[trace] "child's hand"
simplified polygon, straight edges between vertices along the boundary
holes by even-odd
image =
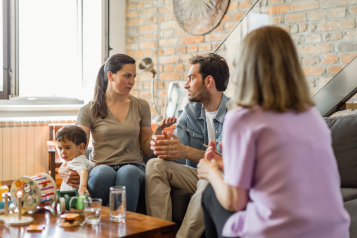
[[[78,191],[78,192],[80,196],[84,195],[84,193],[87,193],[89,196],[89,193],[86,186],[81,187],[83,186],[81,186]]]

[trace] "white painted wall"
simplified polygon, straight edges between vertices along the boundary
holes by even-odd
[[[109,0],[110,11],[109,28],[110,28],[109,35],[109,46],[114,49],[110,51],[110,56],[114,54],[121,53],[125,53],[125,42],[126,14],[126,1],[124,0]]]

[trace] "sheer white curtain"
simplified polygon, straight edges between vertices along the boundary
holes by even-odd
[[[19,96],[24,97],[62,97],[77,98],[82,86],[81,78],[79,76],[78,58],[77,25],[77,1],[73,0],[19,0],[19,7]]]
[[[102,50],[101,46],[102,42],[102,13],[100,9],[102,8],[102,1],[94,0],[84,0],[83,3],[83,95],[82,99],[87,103],[88,101],[93,99],[95,83],[97,74],[101,65]]]
[[[1,1],[0,3],[0,63],[1,69],[3,66],[3,5]],[[1,70],[0,77],[0,91],[3,91],[3,70]]]

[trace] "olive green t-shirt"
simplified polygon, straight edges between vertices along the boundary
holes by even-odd
[[[151,127],[151,117],[150,106],[146,100],[130,95],[130,103],[128,113],[124,121],[120,123],[114,116],[108,107],[108,116],[103,119],[93,117],[92,108],[92,102],[90,102],[81,108],[78,114],[76,124],[90,128],[92,136],[93,149],[90,155],[90,160],[98,164],[115,165],[127,163],[131,163],[145,165],[143,161],[143,154],[141,150],[140,137],[140,127]]]

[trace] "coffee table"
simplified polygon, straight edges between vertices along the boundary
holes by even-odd
[[[110,221],[109,212],[109,207],[102,207],[101,220],[98,225],[85,225],[81,227],[69,228],[61,228],[56,225],[60,219],[57,212],[51,212],[47,210],[44,210],[32,215],[25,215],[34,217],[34,224],[45,225],[45,229],[41,232],[27,232],[26,230],[28,226],[17,227],[13,226],[7,226],[3,223],[0,223],[0,237],[5,238],[9,237],[13,238],[20,237],[24,238],[37,237],[44,237],[49,238],[53,237],[64,238],[69,238],[73,237],[77,238],[86,237],[127,237],[134,238],[139,237],[146,238],[175,238],[175,223],[163,220],[132,212],[127,212],[126,223],[119,223]],[[83,221],[84,217],[80,215],[79,221]]]

